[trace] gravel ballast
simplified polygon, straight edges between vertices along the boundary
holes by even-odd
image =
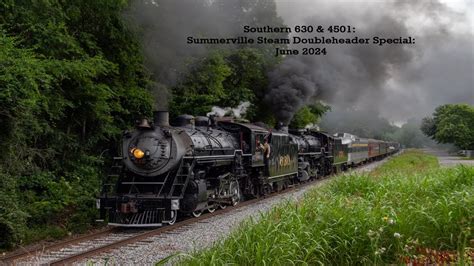
[[[324,179],[297,190],[265,199],[254,204],[238,208],[229,213],[214,216],[160,235],[151,237],[137,243],[123,247],[79,263],[83,265],[93,263],[96,265],[126,265],[153,265],[157,262],[165,258],[178,252],[187,253],[205,248],[210,246],[217,241],[224,238],[228,235],[244,220],[249,218],[258,219],[260,214],[269,210],[276,205],[287,200],[297,200],[303,196],[307,190],[320,186],[330,179]],[[352,171],[360,172],[369,171],[376,167],[387,159],[363,166]]]

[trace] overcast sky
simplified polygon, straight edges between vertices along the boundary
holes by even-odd
[[[305,62],[308,67],[316,69],[313,74],[316,83],[321,85],[320,94],[332,104],[345,107],[374,110],[391,121],[399,123],[412,117],[420,118],[432,113],[437,106],[448,103],[465,103],[474,104],[474,27],[473,23],[474,1],[454,1],[450,0],[430,1],[360,1],[276,0],[278,12],[289,26],[301,24],[349,24],[357,28],[357,35],[370,35],[378,34],[390,36],[405,33],[417,38],[415,46],[401,48],[397,47],[380,48],[373,46],[369,49],[362,48],[332,47],[332,55],[323,58],[313,57],[311,62]]]

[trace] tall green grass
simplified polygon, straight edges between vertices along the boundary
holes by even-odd
[[[439,164],[437,158],[434,156],[423,153],[421,150],[411,149],[407,149],[401,156],[397,156],[389,160],[380,166],[373,170],[370,174],[371,176],[384,175],[388,175],[392,173],[405,174],[411,174],[414,172],[420,173],[428,170],[432,170],[438,168]]]
[[[188,256],[179,263],[190,265],[217,265],[226,264],[249,265],[308,265],[326,264],[333,265],[401,263],[404,258],[418,256],[421,248],[431,248],[439,251],[446,250],[463,257],[467,248],[473,245],[474,213],[474,168],[460,167],[449,169],[438,168],[436,158],[416,151],[410,151],[393,159],[368,175],[349,174],[337,177],[326,186],[312,190],[300,202],[287,202],[262,215],[258,222],[251,220],[245,222],[229,237],[216,244],[211,248]]]

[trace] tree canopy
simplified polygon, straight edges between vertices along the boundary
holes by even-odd
[[[462,149],[474,149],[474,106],[466,104],[448,104],[437,107],[433,115],[434,116],[424,118],[420,129],[428,136],[440,143],[451,143]]]
[[[93,207],[102,177],[106,175],[113,156],[117,155],[122,131],[131,127],[136,118],[150,117],[158,99],[154,99],[154,88],[165,89],[170,93],[169,109],[173,115],[183,114],[204,115],[214,106],[235,107],[245,100],[251,104],[246,118],[275,124],[272,113],[262,100],[268,85],[267,72],[282,60],[274,56],[272,47],[255,45],[240,47],[205,47],[206,53],[188,54],[184,48],[171,54],[170,50],[182,36],[178,30],[172,32],[168,26],[190,25],[177,23],[176,10],[187,10],[188,2],[156,0],[158,4],[148,10],[152,16],[159,16],[157,29],[171,38],[155,38],[162,51],[152,64],[144,58],[147,48],[139,31],[126,20],[125,12],[137,1],[119,0],[94,0],[72,1],[50,0],[7,0],[0,2],[0,125],[0,230],[0,249],[23,243],[82,230],[93,224],[96,213]],[[283,20],[277,16],[275,2],[271,0],[243,1],[238,9],[233,1],[195,1],[194,6],[201,9],[201,15],[217,14],[226,19],[225,25],[218,25],[222,35],[224,26],[240,33],[243,21],[253,26],[272,24],[283,25]],[[295,117],[293,125],[300,127],[315,122],[327,108],[316,103],[302,109]],[[165,83],[171,60],[174,62],[172,72],[180,75],[179,82]],[[209,34],[203,25],[197,34]],[[195,26],[204,17],[194,18]],[[137,26],[155,27],[149,24]]]
[[[99,189],[103,167],[116,151],[115,145],[123,129],[129,127],[134,118],[151,113],[153,99],[147,88],[150,81],[143,66],[141,48],[135,37],[122,22],[121,13],[127,1],[103,1],[87,0],[78,2],[53,0],[49,1],[18,1],[9,0],[0,2],[0,132],[0,181],[0,248],[54,234],[59,235],[88,226],[94,217],[93,204],[94,198]]]
[[[314,125],[319,122],[322,115],[326,112],[330,110],[330,107],[319,102],[316,103],[311,105],[305,106],[298,111],[294,116],[289,126],[291,128],[304,128],[308,126]]]

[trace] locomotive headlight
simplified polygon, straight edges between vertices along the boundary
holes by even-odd
[[[132,153],[135,158],[140,159],[144,157],[145,153],[141,150],[137,148],[133,148],[135,149],[132,149]]]

